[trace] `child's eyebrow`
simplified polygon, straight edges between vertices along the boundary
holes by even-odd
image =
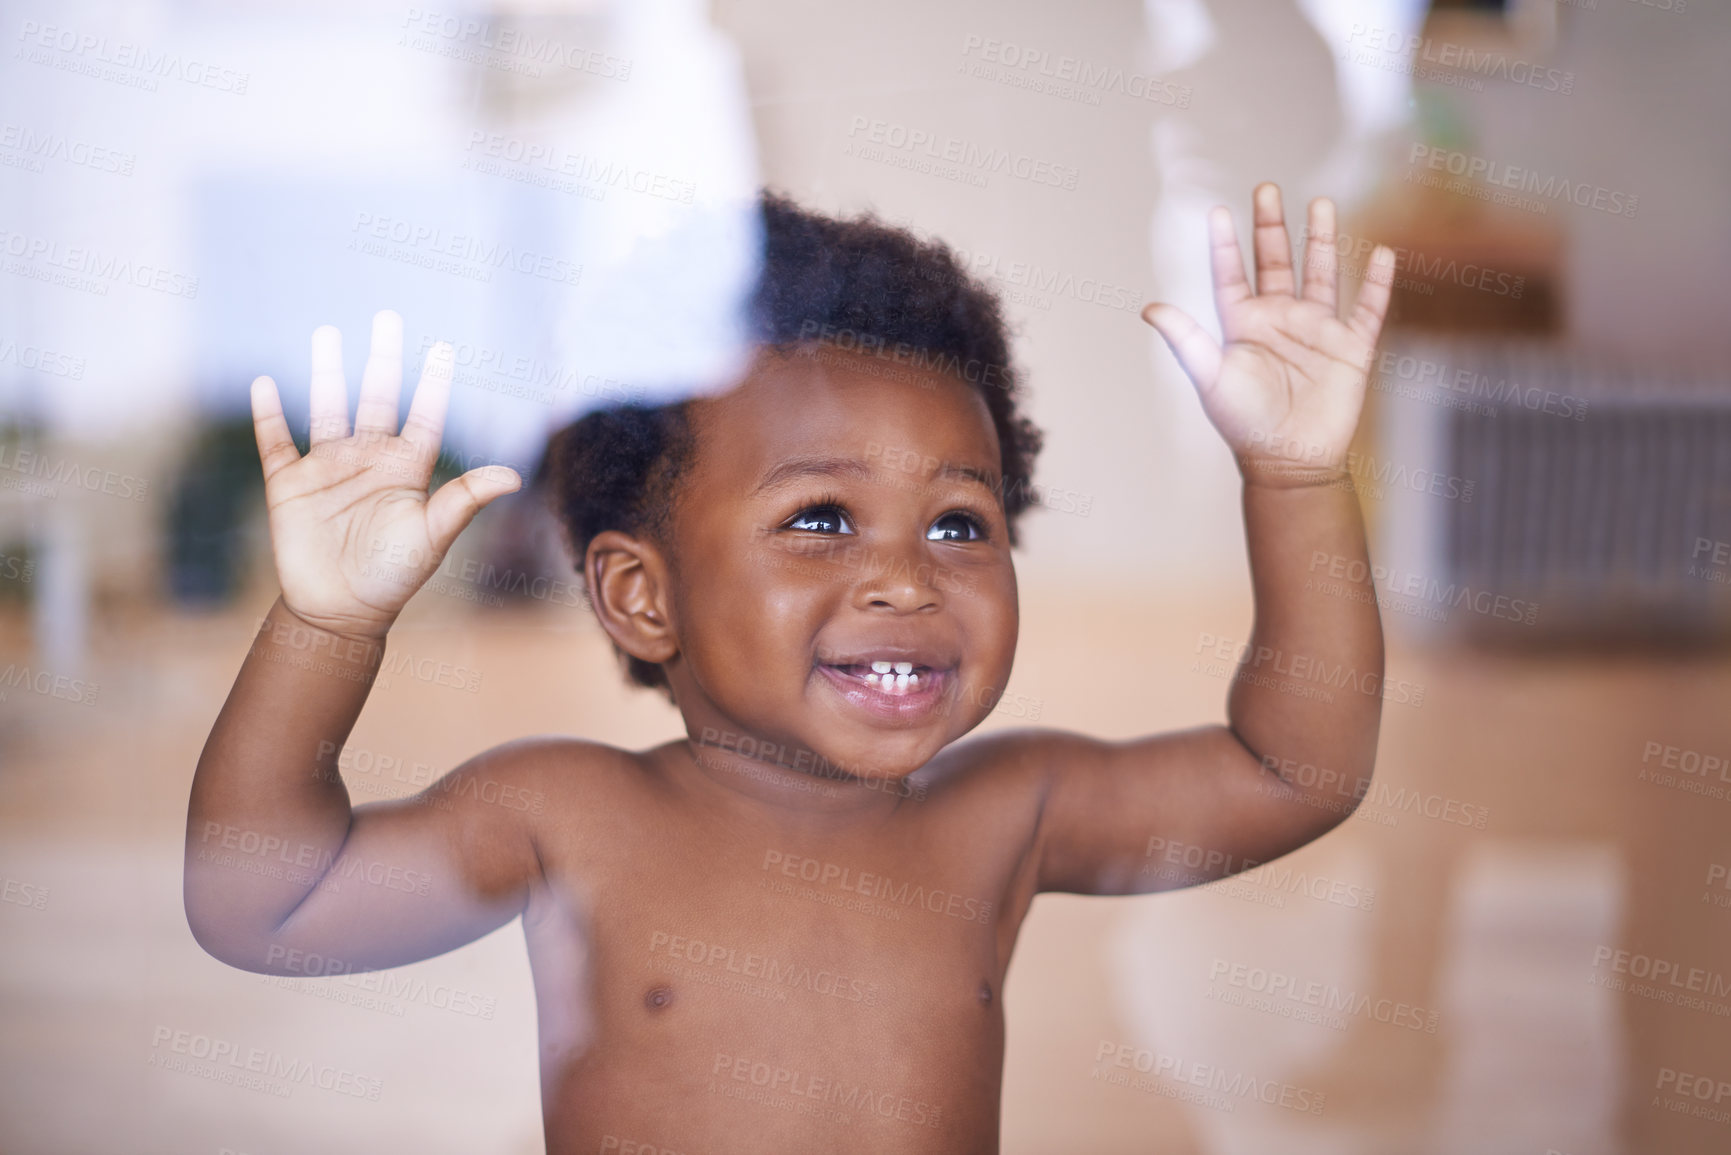
[[[995,493],[999,487],[998,477],[995,472],[957,463],[944,463],[934,476],[939,477],[959,477],[973,481]]]
[[[849,458],[808,458],[792,458],[784,461],[770,469],[753,489],[753,496],[795,479],[811,476],[848,477],[860,479],[869,477],[871,470],[864,462]]]
[[[872,468],[859,459],[827,457],[807,457],[789,459],[771,468],[753,489],[753,496],[795,479],[811,476],[842,477],[867,480],[872,474]],[[974,481],[983,487],[996,492],[998,481],[994,472],[959,463],[945,462],[935,471],[934,478],[958,477]]]

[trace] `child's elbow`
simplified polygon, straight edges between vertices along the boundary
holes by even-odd
[[[208,903],[200,902],[195,896],[187,895],[183,907],[190,933],[201,949],[213,958],[232,967],[254,973],[269,974],[278,972],[268,964],[267,948],[260,943],[257,937],[236,926],[236,920],[212,909]]]
[[[1271,787],[1280,794],[1296,847],[1317,840],[1347,822],[1358,810],[1370,793],[1375,758],[1366,758],[1358,762],[1324,770],[1306,765],[1296,774],[1281,774],[1264,764],[1264,768],[1278,781]]]

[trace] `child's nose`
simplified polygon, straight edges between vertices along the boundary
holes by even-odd
[[[908,613],[940,608],[944,601],[943,571],[921,552],[907,553],[898,552],[893,554],[876,554],[867,558],[855,595],[856,604],[865,608],[885,609],[900,613]]]

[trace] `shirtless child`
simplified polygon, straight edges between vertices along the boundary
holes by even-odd
[[[260,377],[251,393],[281,591],[204,748],[190,794],[184,903],[193,935],[215,957],[247,971],[286,975],[389,968],[450,951],[522,915],[536,993],[547,1151],[789,1152],[995,1152],[998,1147],[1006,972],[1021,924],[1036,893],[1135,894],[1210,881],[1304,847],[1346,818],[1289,778],[1305,762],[1365,787],[1378,739],[1382,645],[1376,602],[1305,591],[1305,572],[1317,551],[1365,562],[1361,514],[1344,464],[1392,281],[1393,253],[1379,247],[1352,312],[1337,317],[1333,204],[1312,202],[1302,290],[1294,269],[1278,189],[1265,183],[1254,194],[1256,289],[1248,284],[1228,211],[1208,217],[1224,349],[1176,307],[1151,304],[1143,315],[1168,340],[1240,466],[1256,610],[1253,636],[1228,697],[1228,723],[1120,742],[1030,728],[959,741],[991,712],[1011,672],[1019,620],[1011,544],[1040,438],[1022,417],[997,304],[944,251],[870,220],[835,222],[766,198],[766,269],[754,305],[760,345],[748,374],[731,391],[666,408],[593,412],[557,438],[547,476],[598,618],[636,681],[671,694],[688,737],[639,753],[570,738],[527,738],[476,755],[414,799],[352,806],[335,768],[397,615],[478,509],[521,484],[511,470],[488,466],[427,493],[450,389],[451,349],[434,346],[400,435],[401,319],[378,315],[351,434],[336,331],[314,333],[309,453],[296,453],[274,383]],[[1353,672],[1356,691],[1318,698],[1286,692],[1295,660]],[[200,850],[252,846],[308,869],[271,875]],[[1202,850],[1189,870],[1148,854],[1153,839]],[[383,885],[320,887],[358,871]]]

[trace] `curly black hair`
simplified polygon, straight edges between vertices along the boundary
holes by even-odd
[[[1001,494],[1012,546],[1017,544],[1016,523],[1031,502],[1032,468],[1042,442],[1041,432],[1019,411],[1019,380],[1011,364],[1008,333],[997,296],[963,269],[950,248],[938,240],[923,240],[870,214],[839,220],[803,208],[786,196],[765,190],[760,197],[764,259],[749,310],[751,337],[759,344],[789,352],[816,343],[944,371],[977,387],[986,403],[1001,446]],[[538,478],[560,522],[580,577],[589,541],[606,529],[651,537],[665,545],[677,482],[692,460],[694,441],[686,402],[655,406],[630,404],[593,410],[553,436]],[[660,666],[622,653],[629,681],[647,688],[669,689]]]

